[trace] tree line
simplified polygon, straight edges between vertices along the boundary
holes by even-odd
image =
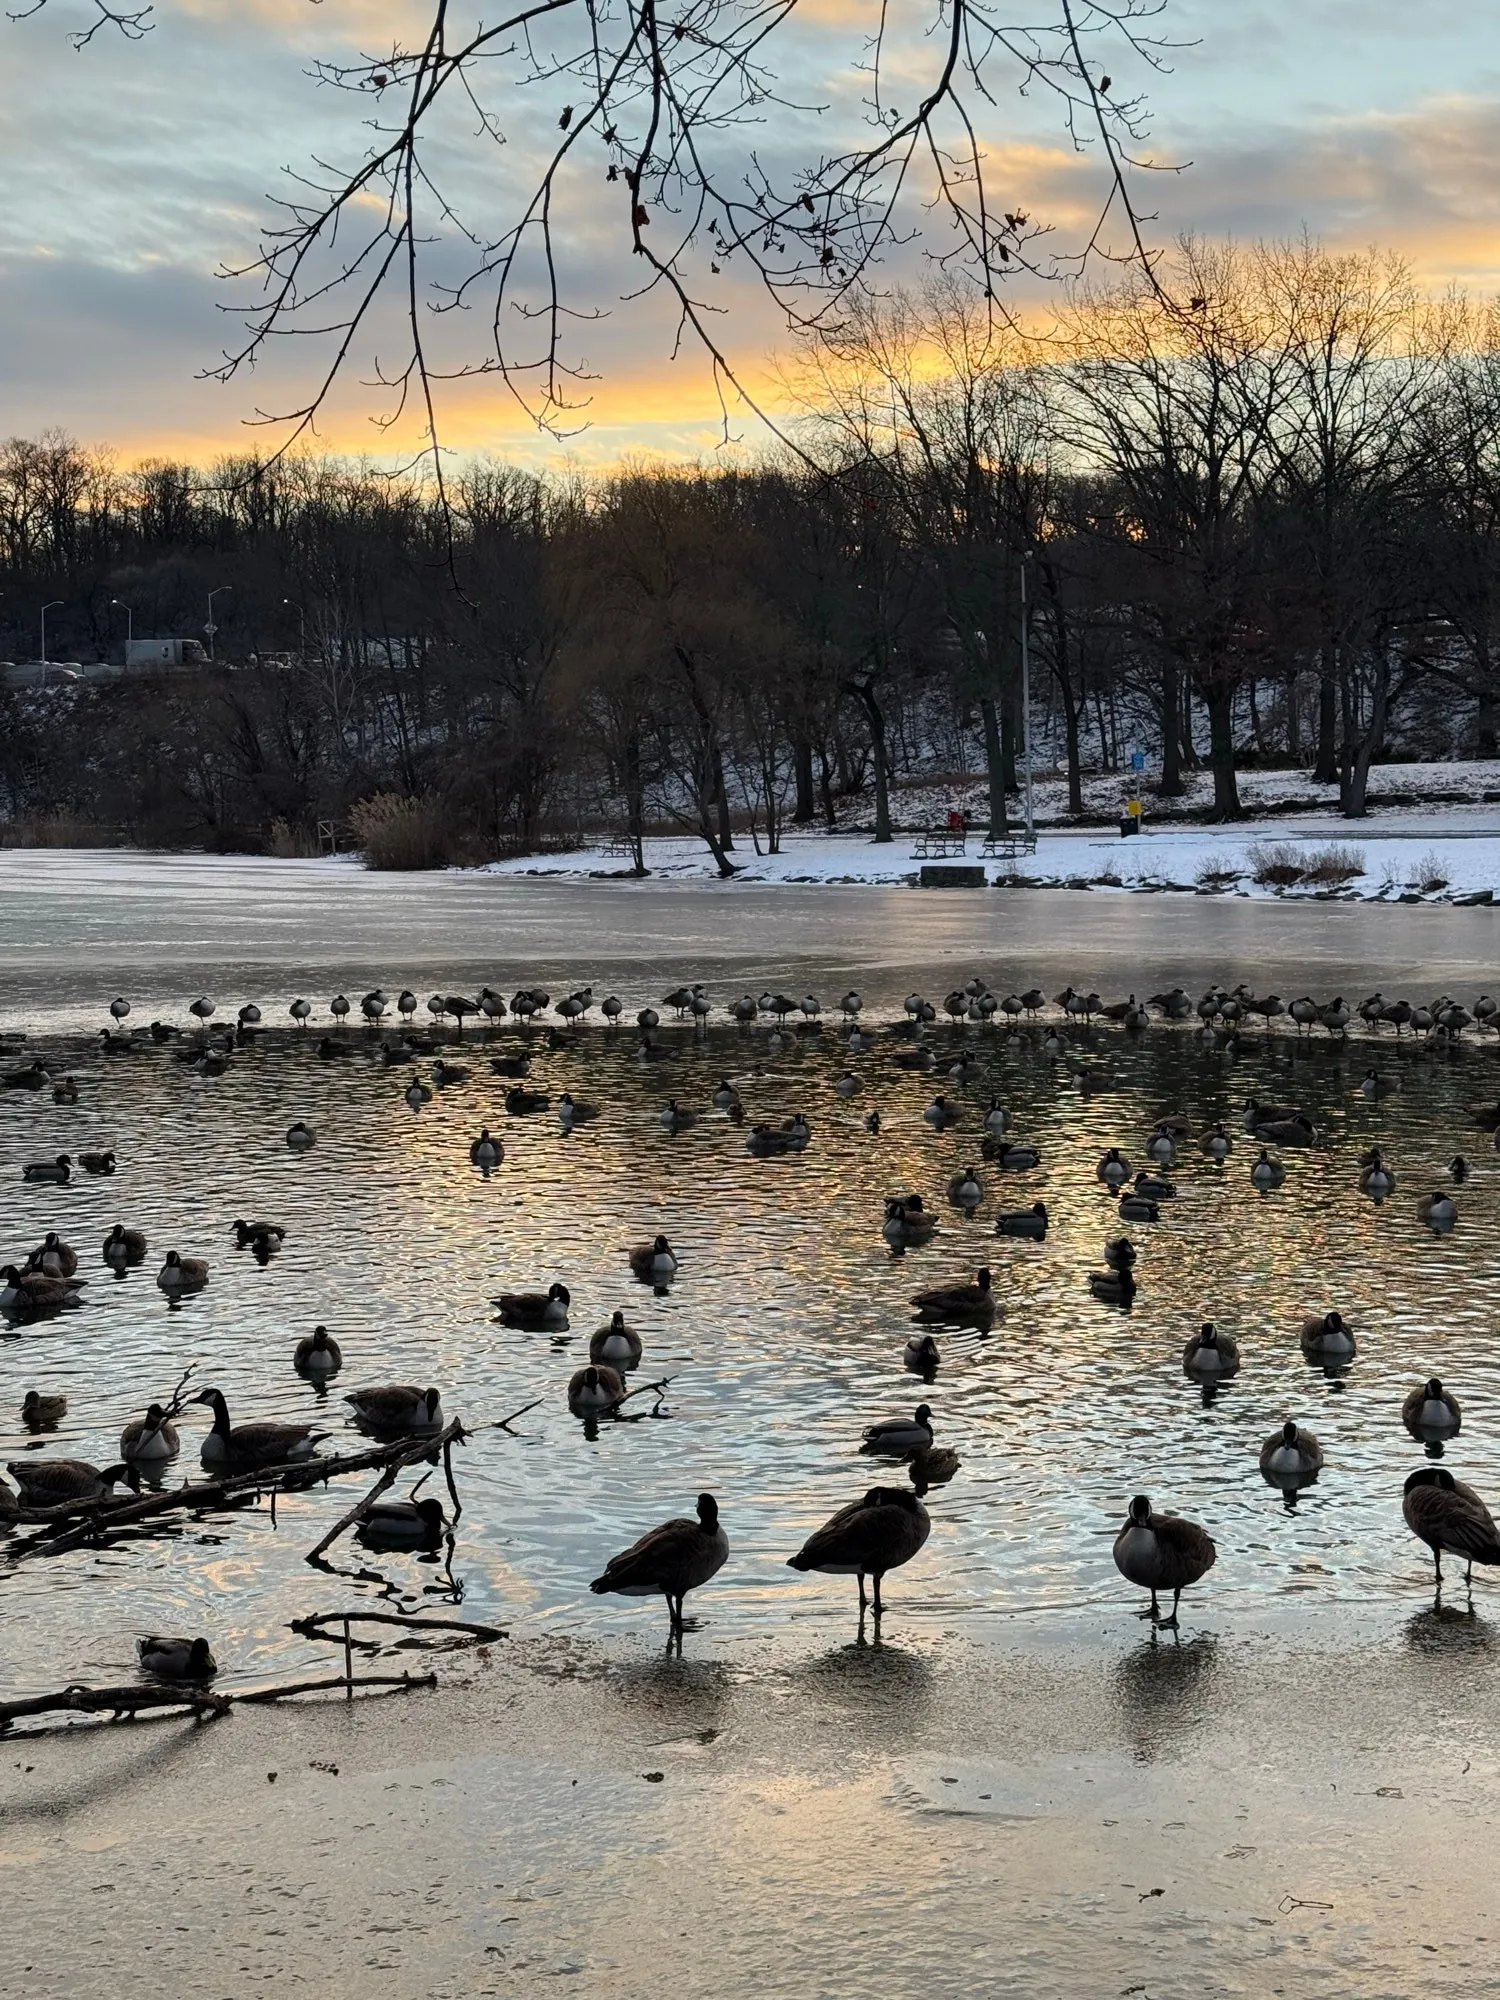
[[[121,658],[125,634],[196,636],[216,624],[212,666],[0,694],[0,809],[15,822],[67,815],[161,842],[295,846],[375,796],[405,799],[429,829],[432,858],[512,851],[605,829],[640,850],[649,827],[678,826],[704,839],[725,874],[747,840],[776,848],[787,825],[837,827],[853,799],[884,840],[900,818],[899,782],[918,772],[983,778],[994,832],[1013,822],[1027,731],[1022,702],[1023,623],[1029,660],[1034,761],[1066,770],[1070,811],[1083,813],[1083,776],[1146,750],[1151,788],[1168,801],[1206,764],[1217,818],[1238,818],[1245,764],[1308,766],[1362,817],[1372,765],[1390,753],[1495,755],[1500,734],[1500,318],[1492,305],[1424,294],[1398,258],[1331,254],[1308,242],[1253,246],[1183,242],[1171,261],[1077,296],[1043,327],[1020,328],[954,280],[864,303],[802,345],[785,369],[786,440],[754,464],[548,478],[477,460],[433,485],[315,456],[127,468],[56,433],[0,446],[0,652],[34,660],[43,603],[52,659]]]

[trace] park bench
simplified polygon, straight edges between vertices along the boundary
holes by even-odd
[[[1034,834],[1029,836],[1023,833],[986,836],[981,849],[981,859],[1012,860],[1036,854],[1036,839]]]
[[[923,860],[948,858],[966,855],[966,835],[963,831],[945,829],[919,833],[910,858]]]

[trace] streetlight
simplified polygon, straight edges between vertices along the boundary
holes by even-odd
[[[208,618],[204,628],[209,641],[209,654],[212,661],[215,656],[214,638],[218,628],[214,620],[213,605],[215,596],[234,589],[232,585],[215,586],[208,594]]]
[[[1020,568],[1020,604],[1021,622],[1020,641],[1022,676],[1023,724],[1023,751],[1025,763],[1025,809],[1027,838],[1034,846],[1035,840],[1032,775],[1031,718],[1029,680],[1029,605],[1027,588],[1028,568],[1031,558],[1031,550],[1022,552]]]
[[[283,606],[297,609],[299,616],[299,666],[306,667],[305,608],[301,602],[284,597],[282,601]]]
[[[41,607],[41,648],[40,657],[41,663],[44,669],[47,662],[46,633],[46,617],[48,610],[61,606],[65,600],[52,600]],[[45,681],[45,673],[42,674],[43,681]]]
[[[124,608],[127,612],[127,630],[126,659],[128,665],[130,649],[133,642],[133,612],[132,607],[116,597],[110,600],[111,608]]]

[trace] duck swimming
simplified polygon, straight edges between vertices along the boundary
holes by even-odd
[[[991,1274],[988,1268],[980,1268],[975,1281],[928,1289],[912,1296],[911,1301],[922,1319],[963,1323],[990,1323],[999,1308],[993,1293]]]
[[[894,1418],[881,1421],[866,1427],[860,1449],[862,1454],[904,1458],[914,1451],[929,1449],[933,1442],[930,1405],[921,1403],[911,1418]]]
[[[1048,1227],[1048,1214],[1045,1202],[1038,1201],[1029,1209],[1014,1211],[1002,1211],[997,1218],[996,1235],[1045,1241]]]

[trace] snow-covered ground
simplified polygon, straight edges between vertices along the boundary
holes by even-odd
[[[1329,822],[1297,815],[1232,827],[1159,826],[1129,840],[1103,829],[1041,832],[1036,854],[1011,861],[984,861],[987,878],[1041,886],[1089,887],[1102,892],[1185,890],[1260,897],[1449,901],[1500,894],[1500,807],[1417,809],[1363,823]],[[911,834],[878,846],[866,835],[800,834],[786,839],[779,855],[758,855],[742,836],[734,857],[742,883],[915,883],[922,865]],[[1256,850],[1274,844],[1288,848],[1295,864],[1310,866],[1331,847],[1351,850],[1343,862],[1359,871],[1342,884],[1324,879],[1287,887],[1255,882]],[[491,873],[574,878],[624,873],[628,863],[597,848],[492,863]],[[711,879],[717,871],[703,843],[685,836],[647,840],[646,865],[655,879]],[[971,834],[966,861],[980,863],[981,836]]]

